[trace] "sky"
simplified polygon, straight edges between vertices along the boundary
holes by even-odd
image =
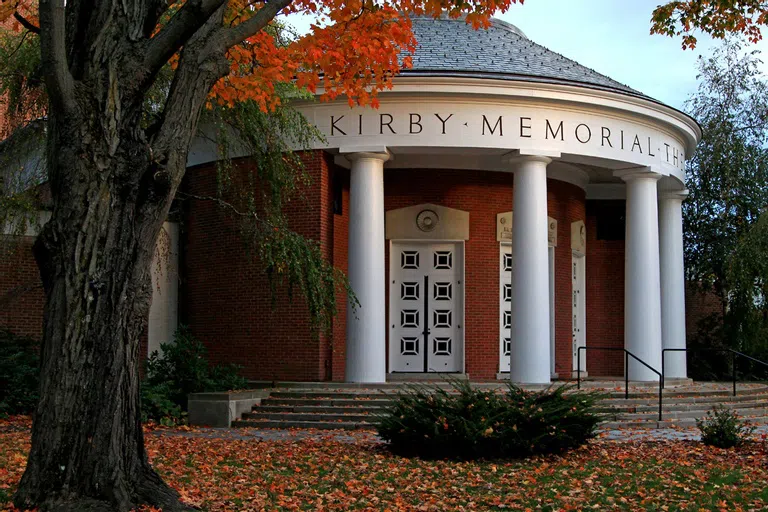
[[[717,43],[704,34],[698,35],[699,42],[694,50],[682,50],[680,39],[649,34],[651,13],[662,0],[525,0],[524,5],[515,5],[507,12],[495,16],[517,26],[532,40],[544,46],[671,106],[682,110],[685,100],[696,90],[697,60],[700,55],[708,56]],[[298,30],[306,30],[308,19],[288,19]],[[754,46],[762,52],[768,61],[768,43],[763,41]],[[764,72],[768,72],[768,65],[763,65]]]

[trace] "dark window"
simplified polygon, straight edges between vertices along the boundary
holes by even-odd
[[[333,213],[340,216],[343,212],[343,187],[342,180],[336,175],[333,182]]]
[[[596,240],[615,241],[625,239],[625,228],[626,216],[625,201],[617,200],[602,200],[598,201],[589,201],[587,206],[588,216],[594,216],[596,223]]]

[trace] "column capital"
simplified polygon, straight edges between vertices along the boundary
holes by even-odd
[[[360,147],[341,147],[339,150],[339,155],[351,162],[364,159],[369,159],[380,160],[384,162],[392,159],[392,155],[385,146],[362,146]]]
[[[651,167],[636,167],[638,168],[623,169],[612,172],[614,176],[619,178],[626,182],[632,181],[638,179],[648,179],[659,180],[664,176],[654,171],[653,171]]]
[[[683,189],[675,191],[669,190],[665,190],[659,191],[659,199],[677,200],[682,201],[688,197],[689,193],[689,189]]]
[[[555,158],[559,158],[562,154],[558,152],[543,150],[535,150],[519,149],[504,155],[503,160],[505,163],[516,164],[528,162],[543,162],[546,166]]]

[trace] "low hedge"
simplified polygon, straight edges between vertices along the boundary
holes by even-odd
[[[551,387],[542,391],[527,391],[510,383],[505,391],[473,389],[468,382],[452,381],[450,389],[420,385],[410,386],[398,393],[394,402],[378,420],[378,434],[388,443],[391,450],[399,455],[427,458],[473,459],[482,458],[517,458],[540,454],[560,453],[584,444],[596,435],[597,426],[606,416],[597,410],[596,404],[604,395],[594,392],[574,392],[570,386]]]

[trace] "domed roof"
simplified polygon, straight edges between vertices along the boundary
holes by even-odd
[[[413,67],[400,73],[405,76],[463,76],[537,82],[559,83],[610,90],[635,96],[647,97],[641,93],[578,63],[529,40],[521,30],[513,25],[494,18],[489,28],[476,30],[463,19],[417,17],[412,20],[414,33],[418,44],[413,60]]]

